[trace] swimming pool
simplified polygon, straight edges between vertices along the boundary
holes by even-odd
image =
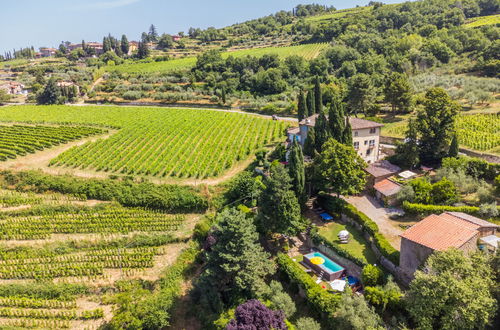
[[[320,252],[313,252],[308,254],[304,255],[304,262],[310,267],[315,270],[318,274],[323,273],[322,275],[326,280],[331,281],[340,278],[345,269]],[[324,263],[320,264],[316,264],[311,261],[312,258],[320,258],[324,260]]]

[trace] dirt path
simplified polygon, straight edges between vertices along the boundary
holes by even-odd
[[[374,198],[370,196],[366,196],[353,196],[345,198],[349,203],[353,205],[359,210],[365,214],[377,224],[382,234],[388,239],[392,246],[398,250],[400,249],[400,239],[399,235],[403,233],[403,229],[399,228],[398,223],[389,218],[389,213],[394,210],[384,207]]]
[[[106,139],[118,131],[116,130],[110,130],[105,135],[98,135],[90,137],[67,143],[66,144],[48,148],[38,152],[3,162],[0,162],[0,169],[5,170],[13,170],[17,171],[30,170],[35,170],[39,169],[50,174],[62,174],[58,168],[48,166],[51,160],[66,151],[73,147],[82,145],[88,142],[93,142],[102,139]]]

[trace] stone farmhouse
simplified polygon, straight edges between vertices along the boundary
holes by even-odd
[[[455,248],[467,252],[471,252],[478,249],[478,241],[485,237],[496,236],[500,226],[467,214],[459,212],[446,212],[439,215],[431,215],[422,220],[405,231],[401,236],[400,265],[402,272],[407,276],[412,278],[415,271],[421,267],[429,256],[435,251],[443,251],[451,248]]]
[[[353,138],[353,147],[366,162],[370,164],[378,161],[380,156],[379,147],[380,135],[382,124],[367,120],[351,117],[348,118],[352,128]],[[290,128],[287,132],[288,137],[292,142],[294,138],[303,146],[307,138],[309,128],[314,127],[319,114],[314,115],[306,118],[299,122],[299,127]]]

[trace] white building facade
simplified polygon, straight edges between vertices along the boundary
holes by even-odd
[[[381,128],[384,126],[379,123],[367,120],[351,117],[348,118],[352,128],[353,140],[353,147],[364,160],[368,163],[373,163],[379,161],[379,149]],[[299,122],[299,128],[295,127],[288,130],[288,137],[292,142],[294,138],[303,146],[307,138],[309,128],[314,127],[318,116],[318,113]]]

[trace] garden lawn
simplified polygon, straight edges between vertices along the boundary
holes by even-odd
[[[351,253],[354,256],[364,260],[369,264],[373,264],[377,262],[377,258],[369,246],[367,241],[363,238],[360,232],[353,227],[349,225],[345,225],[334,222],[332,222],[320,228],[319,232],[321,236],[330,241],[341,245],[344,249]],[[345,244],[341,244],[338,238],[338,233],[342,230],[347,230],[350,234],[349,243]]]

